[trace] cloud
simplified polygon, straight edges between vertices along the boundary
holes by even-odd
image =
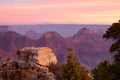
[[[36,2],[41,0],[0,0],[0,4],[9,4],[14,3],[18,3],[31,2]]]
[[[0,22],[9,23],[42,23],[46,22],[57,23],[91,23],[89,22],[96,23],[109,23],[113,22],[114,19],[118,20],[120,17],[119,15],[120,11],[120,0],[0,0],[0,3],[3,4],[8,4],[6,5],[0,5]]]

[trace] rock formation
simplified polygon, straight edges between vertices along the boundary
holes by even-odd
[[[37,48],[33,47],[26,47],[24,48],[19,50],[17,53],[18,56],[16,60],[8,60],[1,65],[0,68],[0,80],[56,80],[56,76],[53,73],[49,71],[49,67],[46,66],[49,66],[50,63],[52,63],[56,64],[57,62],[56,56],[54,54],[50,48],[46,47]]]
[[[23,64],[30,63],[31,65],[38,64],[45,66],[49,66],[51,63],[56,64],[57,63],[57,59],[55,55],[52,51],[53,50],[47,47],[42,47],[38,48],[32,47],[27,47],[20,49],[18,52],[18,61],[21,63],[25,63]]]
[[[65,38],[63,37],[57,33],[53,31],[46,32],[41,38],[37,40],[33,40],[27,37],[17,33],[13,31],[6,32],[2,33],[0,33],[0,60],[1,58],[0,62],[4,61],[3,60],[3,54],[5,55],[9,55],[14,58],[16,57],[16,51],[22,48],[27,47],[43,47],[43,46],[51,48],[57,57],[58,61],[58,63],[60,63],[64,61],[65,57],[66,50],[69,48],[73,48],[77,52],[76,55],[81,62],[82,63],[91,68],[93,68],[100,62],[106,59],[111,59],[111,54],[109,54],[109,46],[111,45],[111,41],[107,41],[107,43],[102,37],[103,33],[100,31],[96,33],[96,32],[89,30],[91,29],[84,28],[80,30],[75,34],[75,35],[68,38]]]
[[[0,80],[56,80],[56,77],[53,73],[49,71],[49,68],[45,67],[31,66],[30,64],[28,67],[24,67],[24,68],[20,65],[18,65],[19,62],[13,60],[13,61],[6,62],[6,63],[1,66],[0,67]]]

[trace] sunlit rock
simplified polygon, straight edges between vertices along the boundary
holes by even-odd
[[[52,63],[55,64],[57,63],[57,60],[56,55],[51,51],[53,50],[47,47],[42,47],[38,48],[32,47],[26,47],[22,49],[21,49],[17,52],[18,56],[18,61],[20,64],[21,66],[21,64],[26,65],[24,64],[28,65],[26,64],[31,65],[33,65],[38,64],[39,66],[39,64],[45,66],[50,66],[48,65]]]

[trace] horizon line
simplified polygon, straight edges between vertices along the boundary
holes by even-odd
[[[6,25],[7,26],[11,26],[20,25],[18,26],[27,25],[25,26],[34,25],[112,25],[110,24],[105,24],[97,23],[93,24],[83,23],[85,24],[79,23],[38,23],[40,24],[37,23],[33,24],[35,23],[31,24],[0,24],[1,27],[2,25],[5,26]]]

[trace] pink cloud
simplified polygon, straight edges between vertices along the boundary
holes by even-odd
[[[47,1],[49,0],[39,1],[39,0],[36,2],[30,2],[20,3],[10,4],[0,5],[0,23],[18,24],[24,23],[22,24],[28,23],[26,24],[33,23],[42,23],[46,22],[59,23],[112,23],[114,19],[115,20],[118,20],[120,17],[118,13],[120,13],[120,1],[118,0],[104,0],[100,1],[96,0],[61,0],[55,0]]]

